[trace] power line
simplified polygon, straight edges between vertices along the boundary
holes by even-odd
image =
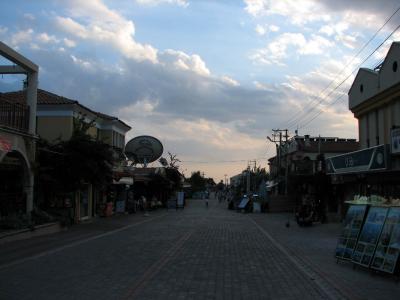
[[[309,111],[311,112],[316,109],[316,107],[320,104],[330,95],[335,91],[343,84],[357,71],[358,71],[359,67],[364,63],[390,38],[400,27],[400,25],[398,25],[374,50],[374,51],[367,56],[351,73],[334,88],[327,96],[319,101],[317,106],[315,106]],[[315,119],[321,114],[324,112],[321,108],[318,113],[305,123],[308,124]],[[328,106],[330,106],[337,102],[340,98],[344,96],[346,94],[342,94],[337,98],[329,103],[328,102]],[[300,128],[304,128],[304,124],[298,127]],[[289,128],[293,128],[293,124],[292,126],[288,126]],[[302,117],[303,118],[305,118],[307,114]]]
[[[400,7],[395,10],[395,11],[384,23],[364,45],[357,53],[356,55],[355,55],[347,62],[345,67],[340,71],[338,73],[337,77],[333,80],[330,83],[319,95],[318,97],[314,97],[315,100],[324,93],[339,77],[348,67],[349,64],[354,61],[354,60],[370,43],[378,34],[388,23],[397,13],[400,9]],[[300,115],[301,116],[297,116],[294,120],[290,121],[287,127],[290,127],[294,125],[293,122],[297,123],[300,119],[301,120],[302,116]],[[310,108],[304,115],[305,116],[310,112]],[[314,100],[311,100],[307,105],[312,103]],[[315,109],[314,105],[311,109],[311,111]],[[319,101],[318,106],[320,103]],[[294,117],[297,115],[293,116]]]
[[[373,35],[348,62],[347,62],[345,67],[340,70],[337,74],[336,78],[331,81],[328,86],[321,91],[318,96],[314,96],[314,99],[313,99],[306,104],[306,106],[310,105],[321,96],[322,96],[324,92],[328,90],[331,85],[335,82],[336,82],[339,77],[348,67],[348,65],[354,61],[356,57],[358,57],[363,51],[372,41],[378,34],[390,21],[397,13],[400,9],[400,7],[398,7],[392,15],[388,18],[386,20],[384,23]],[[314,110],[316,106],[314,106],[309,109],[302,115],[295,114],[290,118],[289,119],[287,127],[291,127],[297,123],[308,114]],[[321,99],[317,105],[317,106],[322,102]],[[325,98],[331,94],[330,92],[328,95],[323,98]],[[343,82],[339,84],[339,87],[342,83],[343,85]]]
[[[225,160],[207,161],[180,161],[183,163],[188,163],[205,164],[223,163],[243,162],[247,162],[250,160],[254,161],[255,159],[256,161],[263,160],[268,160],[268,158],[264,157],[260,157],[258,158],[249,159],[231,160]]]

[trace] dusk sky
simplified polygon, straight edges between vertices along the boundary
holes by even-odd
[[[381,62],[391,42],[400,39],[399,31],[395,32],[378,50],[374,51],[400,23],[400,11],[387,23],[364,49],[360,51],[395,11],[400,4],[398,0],[300,0],[296,1],[242,0],[103,0],[41,0],[35,1],[5,0],[0,2],[0,40],[16,50],[40,66],[38,87],[75,100],[94,110],[116,116],[133,127],[127,139],[140,135],[152,135],[161,140],[166,150],[176,154],[181,161],[181,170],[187,175],[196,170],[204,171],[206,176],[218,180],[235,175],[246,168],[248,160],[257,159],[258,166],[267,167],[267,159],[274,155],[275,147],[265,138],[276,128],[289,129],[291,136],[297,128],[301,136],[305,134],[358,139],[357,123],[348,107],[347,93],[358,67],[373,68]],[[23,76],[4,76],[0,81],[0,92],[21,89]]]

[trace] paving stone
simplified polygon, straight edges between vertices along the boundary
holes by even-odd
[[[265,214],[252,216],[227,210],[224,204],[211,200],[207,210],[201,200],[191,200],[183,211],[155,212],[147,219],[139,215],[120,218],[116,222],[104,220],[97,221],[87,227],[77,227],[72,231],[54,236],[8,245],[0,251],[0,286],[0,299],[208,299],[336,299],[337,291],[329,279],[314,272],[315,266],[311,263],[312,255],[306,254],[309,244],[313,245],[314,252],[325,251],[332,246],[332,229],[326,233],[314,232],[326,245],[307,239],[292,238],[297,234],[307,235],[292,225],[290,232],[281,223],[283,217]],[[324,269],[331,270],[338,268],[343,272],[357,272],[346,266],[319,257],[314,263],[321,263]],[[24,248],[19,252],[20,247],[31,247],[36,250],[28,251]],[[336,279],[339,273],[333,273],[332,278]]]

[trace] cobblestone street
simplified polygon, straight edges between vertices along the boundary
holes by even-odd
[[[336,263],[333,256],[338,225],[322,225],[311,228],[299,228],[293,224],[289,228],[285,227],[286,215],[253,214],[249,215],[227,210],[225,205],[211,200],[208,210],[200,200],[191,200],[183,211],[159,211],[152,213],[147,218],[140,214],[121,218],[113,228],[106,219],[78,226],[66,232],[28,240],[9,243],[0,246],[0,299],[301,299],[395,299],[400,292],[399,285],[394,279],[371,275],[363,270],[353,270],[350,265]],[[307,240],[303,238],[306,233],[311,237]]]

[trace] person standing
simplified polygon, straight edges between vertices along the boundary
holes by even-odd
[[[144,216],[149,216],[147,209],[147,200],[145,196],[143,194],[141,198],[144,211]]]
[[[208,203],[209,205],[208,200],[208,196],[207,198],[204,192],[202,196],[203,197],[205,202],[206,208],[208,208]]]

